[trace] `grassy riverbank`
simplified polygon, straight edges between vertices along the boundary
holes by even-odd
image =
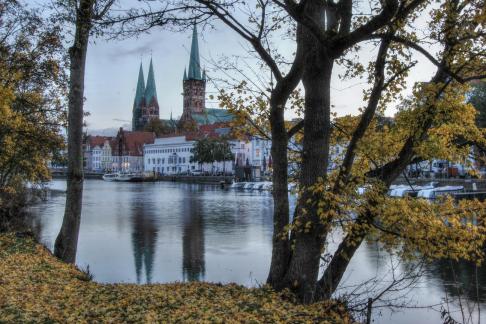
[[[10,234],[0,234],[0,323],[37,322],[148,322],[263,322],[267,323],[284,322],[300,323],[307,322],[349,323],[343,307],[329,302],[306,306],[293,304],[289,296],[275,293],[267,289],[249,289],[236,285],[222,285],[203,283],[182,283],[145,285],[125,284],[100,284],[90,281],[85,274],[73,266],[60,262],[45,248],[37,243],[29,236]]]

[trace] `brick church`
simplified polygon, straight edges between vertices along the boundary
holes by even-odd
[[[234,117],[231,113],[224,109],[206,108],[206,89],[207,79],[205,71],[202,70],[200,62],[198,39],[197,29],[195,25],[193,31],[189,63],[188,69],[184,69],[183,80],[183,113],[178,121],[172,119],[172,115],[169,120],[162,120],[167,127],[173,129],[174,133],[178,132],[184,123],[190,123],[199,128],[204,125],[226,124],[232,121]],[[143,131],[151,119],[159,119],[159,107],[156,90],[153,63],[151,58],[148,74],[147,83],[145,86],[142,64],[140,66],[136,91],[133,107],[132,128],[133,131]]]

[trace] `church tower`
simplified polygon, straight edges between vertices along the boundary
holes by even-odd
[[[145,104],[142,108],[141,118],[142,127],[143,129],[150,119],[159,119],[159,106],[157,98],[156,88],[154,74],[153,64],[151,58],[149,69],[147,82],[144,94],[144,98]]]
[[[133,106],[132,115],[132,130],[135,131],[139,130],[142,128],[141,124],[142,108],[145,104],[144,97],[145,87],[144,76],[143,72],[142,63],[140,63],[139,73],[138,78],[136,92]]]
[[[190,120],[193,113],[199,114],[204,112],[205,108],[206,78],[205,72],[201,73],[201,68],[199,54],[197,30],[196,25],[194,25],[192,39],[190,58],[188,71],[184,70],[183,83],[183,113],[181,119],[183,121]]]

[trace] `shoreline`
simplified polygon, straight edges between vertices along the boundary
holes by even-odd
[[[64,263],[57,259],[43,246],[37,243],[29,233],[0,233],[0,272],[5,274],[0,281],[0,319],[9,322],[107,322],[236,322],[329,322],[352,323],[351,317],[343,305],[331,300],[309,305],[295,304],[291,295],[287,293],[277,293],[267,287],[249,288],[234,284],[222,284],[202,282],[149,284],[102,284],[91,281],[90,274],[79,270],[76,266]]]

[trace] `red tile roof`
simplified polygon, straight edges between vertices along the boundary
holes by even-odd
[[[112,137],[100,136],[90,136],[92,135],[88,136],[88,143],[90,146],[92,148],[96,146],[100,146],[100,147],[104,144],[107,139],[108,141],[112,139]]]
[[[122,156],[143,156],[143,144],[153,144],[156,136],[154,132],[133,131],[133,132],[120,129],[118,133],[116,138],[109,143],[112,147],[112,155],[118,156],[121,153]],[[121,147],[122,152],[119,151]]]

